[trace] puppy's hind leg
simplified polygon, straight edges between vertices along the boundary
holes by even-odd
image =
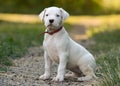
[[[89,65],[86,67],[80,67],[81,70],[84,75],[83,77],[78,78],[78,81],[88,81],[94,78],[96,78],[96,75],[94,73],[93,67],[92,69]]]

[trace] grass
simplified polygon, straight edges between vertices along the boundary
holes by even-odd
[[[20,58],[21,57],[26,53],[28,48],[32,46],[40,46],[38,45],[42,44],[43,36],[39,37],[38,36],[39,33],[43,32],[44,28],[43,30],[44,26],[40,24],[24,24],[16,23],[12,23],[2,22],[1,20],[0,25],[0,70],[2,70],[7,69],[4,67],[12,65],[12,59],[16,58]]]
[[[115,26],[115,28],[108,26],[107,27],[105,26],[106,27],[93,28],[90,30],[91,34],[92,34],[91,39],[95,41],[95,44],[90,47],[91,52],[93,52],[95,54],[98,66],[98,72],[100,73],[99,77],[101,77],[99,86],[120,86],[120,56],[119,58],[120,54],[120,27],[116,28]],[[97,29],[101,31],[97,31],[93,29]],[[103,29],[102,31],[100,30]]]

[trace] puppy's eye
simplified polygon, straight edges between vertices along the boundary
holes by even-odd
[[[48,14],[45,15],[48,16]]]
[[[57,17],[60,17],[60,15],[56,14]]]

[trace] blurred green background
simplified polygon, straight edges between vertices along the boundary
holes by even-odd
[[[61,7],[65,9],[72,15],[82,15],[87,14],[88,16],[88,14],[92,15],[109,14],[120,13],[120,0],[14,0],[16,1],[10,0],[0,0],[0,12],[5,13],[21,13],[30,14],[28,13],[33,14],[37,14],[43,10],[45,8],[51,6],[56,6]]]
[[[11,66],[15,63],[13,63],[14,59],[23,57],[28,51],[29,47],[39,47],[42,45],[43,39],[43,35],[39,37],[37,36],[41,33],[44,32],[45,28],[43,24],[40,21],[38,17],[39,14],[44,8],[52,6],[62,7],[64,9],[71,15],[65,22],[64,26],[66,27],[68,32],[72,33],[72,30],[77,32],[79,34],[74,34],[76,39],[79,41],[83,41],[83,45],[91,52],[92,52],[95,57],[98,66],[97,69],[97,76],[100,77],[100,85],[96,85],[99,86],[120,86],[120,23],[120,0],[0,0],[0,71],[9,71],[9,66]],[[84,30],[84,36],[80,35],[82,30]]]

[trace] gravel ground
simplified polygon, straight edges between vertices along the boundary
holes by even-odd
[[[69,86],[67,85],[72,86],[91,86],[95,83],[97,82],[94,80],[92,80],[88,82],[79,82],[74,78],[65,78],[65,81],[63,82],[53,82],[51,81],[52,77],[54,77],[56,74],[57,68],[57,64],[53,63],[52,68],[52,76],[50,80],[46,80],[44,81],[39,79],[39,76],[44,73],[44,64],[43,51],[42,47],[33,47],[35,48],[30,48],[28,53],[23,58],[14,60],[14,66],[10,67],[8,71],[5,73],[0,73],[0,86]]]
[[[99,83],[95,80],[92,80],[88,82],[80,82],[76,80],[78,79],[72,78],[65,78],[64,82],[52,82],[51,80],[56,74],[57,68],[57,64],[53,63],[52,68],[52,76],[50,80],[46,80],[44,81],[39,79],[39,76],[44,73],[44,63],[43,52],[43,48],[41,47],[33,47],[29,49],[27,54],[23,57],[19,59],[14,60],[14,65],[12,67],[11,66],[7,72],[0,73],[0,86],[92,86],[97,83]],[[78,26],[77,26],[75,30],[78,29]],[[74,34],[77,34],[75,33],[79,31],[74,32],[73,30]],[[79,41],[81,39],[77,39],[79,43]],[[74,36],[73,38],[75,39]],[[83,36],[83,33],[82,34]],[[85,38],[86,40],[86,37]]]

